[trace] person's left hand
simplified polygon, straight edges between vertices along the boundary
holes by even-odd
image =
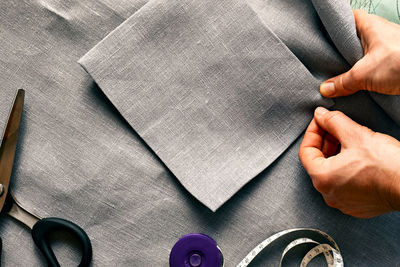
[[[361,126],[339,111],[330,111],[321,107],[316,109],[313,119],[307,129],[299,151],[299,158],[312,180],[314,186],[322,195],[326,203],[331,207],[336,208],[346,214],[362,218],[368,218],[392,211],[400,209],[400,142],[390,136],[374,132],[366,127]]]

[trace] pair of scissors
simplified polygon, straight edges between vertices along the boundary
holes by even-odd
[[[92,248],[90,240],[88,236],[82,228],[70,221],[59,218],[41,218],[27,211],[19,204],[11,193],[9,189],[10,182],[17,144],[19,129],[23,107],[25,92],[23,89],[19,89],[14,100],[0,146],[0,208],[1,214],[7,214],[31,229],[31,234],[34,242],[46,259],[48,266],[54,267],[60,265],[50,245],[49,235],[59,232],[63,232],[75,236],[80,242],[82,246],[82,258],[79,267],[89,266],[92,258]],[[1,240],[0,238],[0,253],[1,251]]]

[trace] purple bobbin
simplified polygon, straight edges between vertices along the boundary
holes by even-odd
[[[169,260],[170,264],[170,267],[221,267],[223,262],[222,254],[218,247],[216,242],[213,239],[206,235],[197,233],[192,233],[184,236],[179,239],[173,247],[171,251]]]

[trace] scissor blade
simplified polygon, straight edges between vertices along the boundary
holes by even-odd
[[[24,100],[25,91],[22,89],[18,89],[8,120],[3,136],[1,143],[0,150],[0,212],[4,205],[6,198],[11,177],[16,148],[17,146],[18,136],[20,123]]]

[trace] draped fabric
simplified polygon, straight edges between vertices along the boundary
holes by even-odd
[[[234,266],[259,242],[276,232],[293,227],[315,227],[328,233],[339,243],[346,265],[395,265],[399,260],[399,216],[396,212],[368,220],[354,219],[326,206],[299,162],[297,153],[302,133],[312,116],[313,109],[319,105],[340,109],[355,120],[375,130],[400,138],[400,128],[394,121],[397,112],[395,103],[376,103],[367,92],[331,101],[321,98],[317,88],[324,79],[345,71],[363,55],[356,33],[351,10],[346,1],[232,0],[214,1],[72,0],[0,1],[0,123],[4,124],[15,90],[21,87],[26,89],[26,100],[11,190],[25,207],[39,215],[61,217],[74,221],[87,231],[93,243],[93,266],[168,266],[169,251],[180,236],[192,232],[203,232],[217,241],[224,255],[226,266]],[[40,266],[44,263],[27,230],[4,215],[0,221],[0,234],[3,240],[2,266]],[[74,265],[79,256],[73,248],[63,248],[61,242],[55,242],[54,247],[62,265]],[[255,266],[277,263],[283,244],[278,243],[257,259]],[[289,264],[297,261],[289,257]]]

